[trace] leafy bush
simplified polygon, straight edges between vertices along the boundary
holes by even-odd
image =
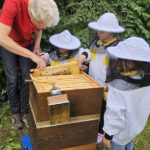
[[[5,89],[6,79],[3,67],[1,59],[0,60],[0,81],[1,79],[0,84],[1,82],[0,87],[0,106],[2,102],[5,101],[6,101],[6,90]]]
[[[125,38],[126,37],[134,35],[135,36],[139,36],[144,38],[148,41],[150,41],[150,31],[149,33],[150,25],[150,14],[149,7],[150,3],[149,1],[139,0],[128,0],[124,1],[116,0],[113,1],[109,0],[89,0],[91,1],[83,0],[73,0],[59,1],[57,0],[59,6],[63,6],[60,9],[61,16],[61,20],[58,26],[53,29],[49,29],[44,32],[43,37],[43,47],[44,49],[48,47],[49,46],[48,39],[50,35],[63,31],[65,29],[69,29],[70,31],[81,39],[83,47],[87,47],[89,42],[89,30],[87,26],[87,24],[91,21],[97,20],[101,14],[102,15],[105,12],[111,12],[115,13],[120,22],[121,25],[125,27],[126,31],[124,34]],[[64,3],[69,5],[65,6],[63,5]]]
[[[1,8],[4,2],[4,0],[1,0],[0,3],[0,8]]]

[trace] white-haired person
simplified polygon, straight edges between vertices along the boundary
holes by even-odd
[[[135,137],[142,132],[148,120],[148,116],[150,115],[150,99],[149,101],[150,93],[150,48],[148,44],[144,39],[137,37],[131,37],[119,43],[117,46],[108,48],[108,54],[110,57],[110,64],[108,68],[107,82],[109,82],[109,86],[106,111],[104,117],[104,125],[103,129],[105,133],[105,136],[103,140],[104,145],[110,149],[108,150],[133,150],[133,142]]]
[[[56,3],[52,0],[5,0],[0,16],[0,42],[2,58],[3,63],[7,79],[7,89],[8,99],[10,103],[10,109],[14,128],[19,129],[23,128],[23,127],[27,122],[29,109],[28,105],[29,93],[28,84],[24,80],[29,78],[29,72],[32,62],[34,62],[37,64],[37,68],[45,67],[45,62],[38,56],[40,53],[40,45],[42,33],[42,30],[51,27],[55,26],[59,21],[59,14],[58,9]]]
[[[86,64],[88,64],[90,57],[90,53],[89,49],[86,49],[80,48],[81,44],[80,39],[75,36],[71,34],[68,30],[64,30],[63,32],[56,34],[52,35],[49,39],[49,41],[52,45],[55,48],[46,53],[42,53],[41,56],[45,61],[47,65],[56,65],[62,63],[77,61],[79,63],[81,71],[82,70],[88,69],[87,68]]]
[[[124,32],[125,29],[119,25],[118,19],[117,18],[113,13],[107,12],[108,13],[104,13],[98,20],[94,22],[90,22],[88,25],[88,27],[97,32],[97,37],[91,45],[90,47],[91,55],[91,60],[89,64],[89,75],[99,83],[104,89],[104,94],[101,106],[100,120],[98,132],[97,141],[97,146],[101,146],[102,141],[104,134],[103,128],[104,120],[104,114],[106,107],[107,92],[108,90],[107,85],[108,87],[107,83],[105,83],[106,78],[106,74],[109,60],[107,56],[107,48],[110,47],[117,45],[119,43],[119,39],[115,36],[118,35],[123,32]]]

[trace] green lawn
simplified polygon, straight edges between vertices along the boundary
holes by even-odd
[[[11,120],[9,112],[9,108],[7,103],[1,108],[0,109],[0,150],[21,150],[20,138],[21,136],[22,135],[28,132],[27,129],[21,130],[17,130],[12,127]]]
[[[12,128],[10,115],[9,114],[9,108],[7,103],[1,108],[0,109],[0,150],[19,150],[21,149],[20,140],[21,135],[26,133],[28,132],[27,129],[21,130],[16,130]],[[137,137],[135,141],[135,150],[150,150],[150,117],[146,127],[142,134]]]

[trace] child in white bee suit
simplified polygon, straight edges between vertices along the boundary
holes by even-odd
[[[110,55],[110,64],[108,68],[107,82],[109,82],[109,87],[107,101],[107,106],[106,111],[104,117],[104,125],[103,129],[105,134],[103,141],[104,145],[110,149],[108,150],[133,150],[133,140],[144,128],[150,114],[150,99],[149,101],[150,93],[150,48],[148,44],[144,39],[136,37],[131,37],[119,43],[117,46],[108,48],[108,55]]]
[[[97,146],[101,146],[101,143],[104,135],[103,126],[104,122],[103,120],[104,114],[106,107],[106,97],[108,89],[107,86],[109,86],[105,83],[106,77],[106,73],[108,65],[108,58],[106,54],[107,52],[107,48],[113,46],[117,45],[119,42],[119,41],[116,37],[117,34],[124,32],[125,29],[119,25],[118,20],[114,14],[107,12],[109,13],[105,13],[95,22],[90,22],[88,25],[88,27],[96,31],[97,33],[97,38],[92,44],[90,47],[91,55],[91,60],[89,66],[89,75],[94,79],[103,87],[104,87],[104,97],[102,101],[101,110],[100,120],[98,133],[97,140]]]
[[[90,54],[89,49],[86,49],[80,48],[81,43],[79,39],[75,36],[71,34],[68,30],[66,30],[62,32],[57,34],[52,35],[49,39],[49,42],[55,47],[53,51],[50,51],[46,53],[42,53],[41,57],[44,59],[48,66],[49,65],[56,65],[62,63],[77,61],[81,66],[80,65],[81,70],[83,70],[87,68],[85,65],[82,65],[83,62],[88,63],[88,62],[90,58]]]

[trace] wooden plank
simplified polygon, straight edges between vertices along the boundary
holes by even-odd
[[[29,99],[34,110],[35,114],[35,117],[36,115],[38,121],[49,120],[49,114],[48,109],[47,98],[49,95],[49,93],[40,93],[42,94],[37,93],[37,91],[33,83],[31,83],[29,87],[30,87],[30,91],[29,95],[30,93],[30,97]]]
[[[103,96],[103,89],[99,87],[100,88],[84,89],[78,89],[63,91],[63,94],[67,94],[68,95],[68,99],[70,102],[70,116],[73,117],[86,115],[99,114],[100,112],[101,105],[101,101]],[[47,102],[47,98],[49,95],[49,93],[48,92],[44,93],[37,93],[37,91],[34,85],[34,83],[30,83],[30,99],[31,103],[36,114],[35,114],[38,121],[38,122],[43,121],[48,121],[49,119],[48,106]]]
[[[103,89],[98,88],[96,89],[88,89],[90,90],[85,89],[79,90],[75,90],[65,91],[64,94],[65,92],[68,96],[68,98],[70,102],[70,113],[71,117],[80,116],[96,114],[99,114],[100,112],[102,97]]]
[[[69,124],[63,124],[52,126],[45,126],[38,128],[36,126],[35,122],[33,118],[33,114],[31,113],[30,112],[31,117],[30,122],[30,127],[29,129],[32,142],[33,146],[35,150],[59,150],[65,148],[73,147],[87,144],[96,142],[97,132],[98,131],[99,119],[97,118],[89,120],[83,120],[77,121],[73,123],[73,122]]]
[[[36,116],[38,117],[38,111],[39,113],[38,106],[38,102],[40,97],[39,96],[37,93],[36,89],[33,83],[32,83],[30,84],[29,85],[29,90],[30,88],[29,97],[30,105],[32,105],[35,115]],[[32,89],[32,90],[31,91],[31,89]]]
[[[89,79],[89,80],[97,85],[97,86],[101,86],[99,83],[90,76],[87,74],[83,72],[81,73],[84,74],[85,77]]]
[[[31,104],[31,102],[29,102],[30,104],[30,112],[32,115],[32,117],[34,121],[34,123],[37,129],[49,127],[54,127],[60,125],[72,124],[75,123],[84,122],[96,120],[99,120],[100,116],[99,114],[91,115],[81,116],[75,117],[71,117],[69,122],[57,124],[53,125],[49,123],[51,122],[49,120],[47,121],[38,122],[38,120],[37,120],[35,112]]]
[[[97,133],[99,122],[99,115],[95,115],[83,116],[71,118],[71,121],[68,123],[61,124],[57,125],[50,125],[48,121],[46,122],[37,122],[37,120],[35,120],[34,112],[31,107],[30,116],[30,129],[29,127],[30,135],[32,140],[32,144],[33,144],[35,150],[59,150],[65,148],[76,146],[83,145],[96,142]]]
[[[62,91],[68,90],[83,89],[100,88],[100,86],[96,81],[92,79],[87,75],[84,73],[80,73],[82,74],[70,75],[66,75],[50,76],[45,76],[33,77],[31,73],[31,78],[34,82],[33,83],[36,88],[38,93],[42,93],[49,92],[50,89],[53,85],[54,84],[60,88],[62,89]]]
[[[96,150],[96,143],[90,143],[92,144],[81,145],[83,146],[78,146],[70,148],[60,149],[63,150]]]

